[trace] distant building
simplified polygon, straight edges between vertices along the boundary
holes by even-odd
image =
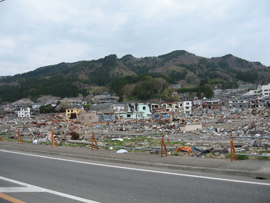
[[[34,103],[32,106],[33,109],[38,109],[42,106],[45,106],[45,103]]]
[[[242,108],[249,108],[249,104],[247,100],[243,99],[233,99],[229,101],[229,108],[241,109]]]
[[[76,116],[80,113],[81,109],[66,109],[66,115],[68,119],[73,119],[78,117]]]
[[[86,123],[93,123],[98,122],[98,116],[96,112],[83,112],[85,113],[80,113],[79,118],[80,121],[85,124]]]
[[[258,89],[256,90],[252,90],[243,95],[244,97],[249,96],[257,96],[258,98],[269,97],[270,97],[270,83],[267,85],[258,86]]]
[[[125,104],[112,104],[110,108],[110,110],[112,110],[114,112],[124,112],[128,109],[127,108]]]
[[[111,97],[111,94],[107,92],[104,92],[102,95],[106,97]]]
[[[171,86],[175,89],[177,89],[181,88],[181,85],[179,84],[174,84]]]
[[[117,101],[118,100],[114,97],[102,97],[104,98],[100,98],[98,103],[101,104],[112,103],[116,103]]]
[[[203,108],[214,109],[219,109],[220,107],[220,100],[216,99],[217,100],[208,100],[204,101],[203,106]]]
[[[125,112],[115,112],[115,115],[116,113],[118,119],[139,119],[152,117],[152,113],[151,104],[149,103],[129,103],[127,107],[127,111]]]
[[[18,117],[30,117],[30,108],[29,107],[25,109],[23,108],[21,108],[20,111],[17,111],[18,115],[17,113]]]
[[[183,101],[183,106],[184,114],[188,115],[192,114],[192,101]]]
[[[221,89],[217,89],[213,90],[215,96],[220,94],[220,92],[221,94],[223,90]]]

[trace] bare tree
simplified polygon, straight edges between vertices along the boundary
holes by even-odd
[[[71,107],[71,106],[70,102],[68,98],[64,98],[61,102],[60,107],[61,105],[61,108],[67,109]]]

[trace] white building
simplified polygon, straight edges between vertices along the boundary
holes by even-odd
[[[267,85],[258,86],[258,89],[256,90],[252,90],[242,96],[258,96],[259,98],[270,97],[270,83]]]
[[[111,110],[115,112],[122,112],[126,111],[125,104],[114,104],[112,105],[111,106]]]
[[[183,106],[184,114],[190,115],[191,113],[192,115],[192,101],[183,101]]]
[[[242,108],[249,108],[249,104],[247,100],[243,99],[231,99],[229,102],[229,108],[233,108],[237,109]]]
[[[44,105],[45,106],[47,104],[43,103],[36,103],[32,105],[33,110],[34,109],[38,109],[42,106]]]
[[[18,113],[18,117],[30,117],[30,110],[29,106],[26,110],[22,108],[21,107],[20,111],[16,112]]]
[[[261,90],[261,92],[260,92],[263,97],[269,97],[270,93],[270,84],[266,85],[262,85]]]

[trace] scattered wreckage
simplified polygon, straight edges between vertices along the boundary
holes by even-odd
[[[193,116],[188,116],[169,114],[167,116],[141,119],[116,119],[112,122],[105,122],[82,124],[79,120],[73,119],[67,119],[64,114],[53,114],[46,116],[41,115],[34,118],[20,118],[5,116],[0,119],[1,127],[0,126],[2,140],[6,139],[8,140],[17,139],[19,130],[22,140],[36,144],[50,144],[54,140],[61,146],[65,146],[76,145],[90,148],[93,146],[92,139],[93,132],[98,143],[94,145],[104,149],[114,149],[118,150],[122,149],[128,152],[135,152],[157,154],[161,151],[161,145],[162,134],[169,155],[182,156],[224,158],[230,150],[230,134],[238,138],[235,142],[234,146],[237,152],[245,152],[249,154],[270,155],[270,144],[269,140],[270,130],[270,109],[247,109],[249,110],[236,112],[226,111],[215,113],[201,114],[201,112],[195,112]]]

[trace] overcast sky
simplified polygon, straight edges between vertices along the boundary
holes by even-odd
[[[266,66],[270,66],[270,0],[264,0],[130,0],[6,0],[0,3],[0,75],[12,75],[30,71],[43,66],[67,62],[73,62],[81,60],[90,60],[102,58],[110,54],[115,54],[120,58],[128,53],[136,57],[157,56],[176,50],[184,50],[205,57],[216,57],[231,54],[249,61],[259,61]]]

